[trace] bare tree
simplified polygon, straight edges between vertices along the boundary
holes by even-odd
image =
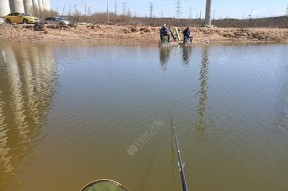
[[[206,4],[205,19],[205,24],[209,26],[211,26],[211,0],[206,0]]]

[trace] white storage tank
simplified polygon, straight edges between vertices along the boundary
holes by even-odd
[[[48,8],[50,4],[50,0],[43,0],[43,7],[45,10],[49,10],[51,8]]]
[[[24,0],[24,3],[25,13],[31,13],[29,14],[33,13],[33,0]]]
[[[24,8],[24,4],[23,0],[9,0],[9,1],[11,12],[16,12],[23,13],[25,12]]]
[[[38,0],[38,2],[39,10],[43,10],[43,0]]]
[[[0,17],[3,16],[4,16],[10,13],[10,11],[9,0],[0,0]]]
[[[33,0],[33,7],[34,11],[38,11],[39,9],[39,7],[38,0]],[[35,14],[35,13],[34,12],[34,14]]]
[[[46,0],[42,0],[43,5],[43,9],[46,10]]]
[[[50,0],[46,0],[46,8],[49,12],[51,9],[51,1]]]

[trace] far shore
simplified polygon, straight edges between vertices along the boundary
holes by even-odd
[[[33,25],[13,24],[15,25],[2,24],[0,27],[0,41],[15,42],[81,42],[113,44],[124,44],[155,45],[159,45],[159,31],[160,27],[123,25],[78,25],[63,27],[52,25],[45,26],[42,30],[38,31],[34,30]],[[211,28],[197,27],[191,27],[191,32],[193,36],[193,44],[200,44],[231,43],[288,43],[288,28],[219,28],[215,27]],[[180,40],[182,40],[182,32],[185,27],[177,27],[180,35]]]

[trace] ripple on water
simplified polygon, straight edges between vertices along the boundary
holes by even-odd
[[[162,176],[163,172],[170,172],[175,166],[171,165],[172,158],[170,138],[170,117],[169,108],[172,108],[181,146],[185,161],[192,171],[187,170],[187,177],[192,177],[188,185],[193,185],[195,189],[218,190],[238,188],[242,190],[271,190],[271,184],[285,185],[287,168],[287,96],[286,75],[282,72],[283,64],[278,58],[281,46],[233,46],[197,47],[190,50],[179,47],[162,49],[155,47],[114,47],[83,45],[64,47],[59,45],[55,47],[44,46],[34,47],[33,52],[41,56],[31,58],[32,65],[18,66],[14,53],[8,53],[11,65],[0,64],[12,77],[3,78],[7,73],[0,71],[0,83],[6,85],[0,92],[0,168],[12,169],[18,177],[10,180],[22,181],[24,186],[31,189],[45,185],[48,190],[55,190],[58,182],[64,188],[79,187],[79,178],[84,182],[93,178],[111,176],[122,180],[137,190],[145,190],[158,189],[154,180],[160,177],[162,182],[170,182],[165,188],[169,189],[173,174]],[[151,136],[151,128],[158,119],[164,123],[164,127]],[[127,149],[132,145],[137,145],[137,153],[128,154]],[[39,174],[44,176],[40,184],[36,186],[34,177]],[[0,179],[4,178],[0,169]],[[138,142],[144,139],[143,146]],[[21,52],[20,57],[26,58]]]

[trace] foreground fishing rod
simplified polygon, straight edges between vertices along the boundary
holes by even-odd
[[[127,189],[119,183],[113,180],[107,179],[100,179],[89,183],[80,190],[83,191],[128,191],[128,189]],[[174,126],[172,114],[172,110],[170,108],[171,118],[171,129],[173,130],[176,146],[178,158],[178,164],[181,178],[182,186],[182,191],[188,191],[188,190],[185,173],[184,170],[184,164],[183,164],[181,155],[179,147],[178,140],[176,132],[176,127]]]
[[[178,142],[178,138],[177,137],[175,125],[174,126],[173,119],[171,110],[170,108],[171,118],[171,127],[173,130],[176,146],[178,158],[178,164],[181,178],[182,186],[182,190],[184,191],[188,191],[188,187],[187,185],[186,178],[184,170],[184,164],[183,164],[181,155]]]

